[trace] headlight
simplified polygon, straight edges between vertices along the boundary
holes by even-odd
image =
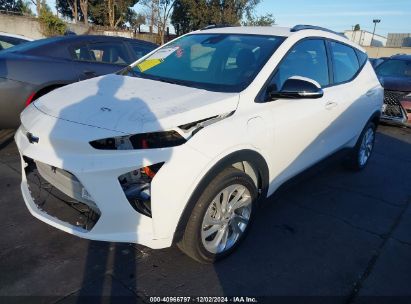
[[[178,146],[184,144],[187,140],[178,133],[179,132],[173,131],[167,131],[165,132],[160,132],[137,134],[133,135],[109,138],[97,140],[90,142],[90,144],[93,148],[101,150],[130,150],[151,149],[166,148]]]

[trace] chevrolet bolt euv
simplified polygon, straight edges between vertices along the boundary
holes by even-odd
[[[213,27],[187,34],[152,52],[118,73],[91,79],[60,88],[40,98],[24,110],[21,116],[21,125],[15,137],[22,159],[22,193],[28,208],[35,217],[70,234],[93,240],[137,243],[153,248],[164,248],[176,244],[189,256],[202,263],[212,263],[232,253],[244,238],[254,218],[258,202],[274,193],[284,182],[337,151],[349,148],[348,166],[358,171],[366,166],[373,151],[375,134],[383,102],[383,90],[363,49],[328,29],[301,25],[293,28],[271,27]]]

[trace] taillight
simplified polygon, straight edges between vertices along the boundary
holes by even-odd
[[[33,100],[34,97],[36,93],[34,91],[27,99],[25,105],[25,107],[29,106]]]

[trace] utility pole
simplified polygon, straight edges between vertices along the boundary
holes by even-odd
[[[374,26],[374,28],[372,37],[370,45],[371,47],[373,44],[374,37],[377,23],[379,23],[382,21],[379,19],[375,19],[373,20]]]

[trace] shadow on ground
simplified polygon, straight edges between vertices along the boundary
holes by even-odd
[[[411,131],[383,126],[378,134],[375,153],[364,171],[357,173],[348,172],[342,169],[339,162],[326,161],[294,180],[266,202],[261,209],[247,239],[235,254],[215,266],[201,265],[191,260],[174,247],[156,251],[136,245],[91,242],[65,234],[34,219],[24,206],[19,190],[20,181],[18,159],[14,143],[0,151],[0,220],[2,232],[0,236],[0,295],[48,295],[47,302],[71,303],[78,302],[77,296],[128,296],[146,300],[151,296],[213,295],[278,296],[298,295],[305,296],[338,296],[336,302],[361,302],[361,296],[411,296],[411,260],[409,256],[411,248],[411,169]]]

